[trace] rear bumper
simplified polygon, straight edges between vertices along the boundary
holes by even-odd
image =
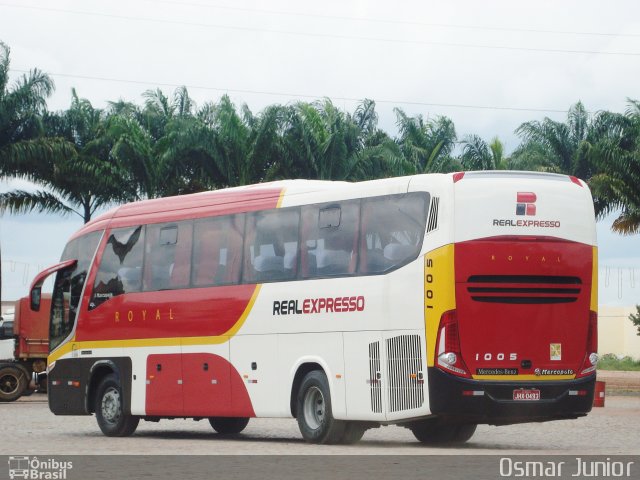
[[[494,382],[465,379],[453,376],[431,367],[428,371],[430,406],[432,413],[444,417],[449,417],[453,420],[474,423],[501,425],[529,422],[538,422],[561,419],[570,419],[586,415],[592,408],[596,376],[592,375],[581,379],[565,381],[498,381]],[[527,389],[540,389],[540,400],[530,401],[513,401],[513,390],[522,388]],[[570,395],[570,391],[581,391],[586,391],[586,395]],[[463,395],[463,391],[484,392],[474,395]]]

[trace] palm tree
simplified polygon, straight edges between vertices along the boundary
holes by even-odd
[[[461,156],[461,162],[465,170],[504,170],[512,168],[510,158],[506,157],[504,153],[504,146],[500,140],[496,137],[488,144],[480,137],[476,135],[469,135],[462,140],[463,148],[463,152]]]
[[[54,86],[53,82],[46,74],[34,68],[27,74],[22,76],[11,88],[9,84],[10,48],[0,41],[0,177],[12,177],[27,166],[31,169],[37,170],[41,162],[49,162],[60,156],[69,156],[73,154],[73,148],[60,139],[44,137],[41,117],[46,107],[46,98],[53,92]]]
[[[413,117],[409,117],[401,109],[396,108],[397,123],[399,130],[398,142],[404,157],[414,166],[416,173],[448,172],[462,169],[460,163],[455,159],[451,155],[455,147],[457,137],[453,121],[446,117],[439,116],[432,120],[426,120],[420,115]]]
[[[592,157],[588,154],[593,141],[598,139],[593,137],[593,131],[588,113],[582,103],[578,102],[569,109],[566,123],[556,121],[546,118],[542,121],[535,121],[525,122],[516,129],[516,133],[523,139],[523,143],[513,154],[514,163],[524,168],[568,174],[587,179],[591,177],[594,172]]]
[[[589,181],[594,197],[596,212],[600,217],[619,210],[619,216],[613,221],[612,230],[622,234],[640,234],[640,102],[629,99],[629,105],[625,114],[606,112],[600,112],[593,123],[600,139],[590,153],[599,170]]]
[[[358,149],[358,128],[345,113],[340,111],[329,99],[312,103],[301,102],[282,108],[281,115],[281,153],[269,167],[267,175],[268,179],[287,178],[332,179],[346,179],[351,174],[356,162],[355,153]]]
[[[14,162],[12,170],[7,172],[10,176],[31,181],[39,188],[35,191],[15,190],[0,194],[0,210],[21,213],[32,211],[67,214],[77,214],[87,223],[98,209],[113,203],[136,199],[145,193],[140,187],[142,174],[139,170],[144,169],[145,152],[144,135],[135,129],[126,118],[114,116],[109,117],[101,110],[94,108],[88,100],[80,99],[73,89],[71,107],[64,112],[43,114],[42,121],[45,131],[51,136],[64,140],[74,154],[69,156],[53,156],[36,160],[28,158]]]

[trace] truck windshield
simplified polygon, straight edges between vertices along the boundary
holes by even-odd
[[[103,231],[98,231],[76,238],[68,243],[61,257],[61,261],[77,259],[77,263],[73,267],[59,271],[56,276],[52,297],[52,302],[50,322],[50,335],[49,350],[53,351],[72,332],[80,302],[83,289],[90,265]]]

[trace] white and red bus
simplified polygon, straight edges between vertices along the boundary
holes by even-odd
[[[32,286],[32,308],[37,309],[42,281],[55,271],[48,365],[49,407],[57,415],[95,415],[105,435],[122,436],[134,433],[140,419],[186,418],[207,419],[218,433],[228,434],[241,432],[251,417],[295,417],[306,441],[320,443],[349,443],[359,440],[367,428],[392,424],[407,426],[422,443],[468,441],[478,424],[506,424],[576,418],[591,411],[597,359],[597,255],[593,203],[586,184],[571,176],[522,172],[469,172],[412,176],[357,183],[292,180],[133,203],[119,207],[85,225],[69,242],[58,265],[38,275]]]

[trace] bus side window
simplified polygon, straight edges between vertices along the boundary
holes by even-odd
[[[428,196],[423,193],[409,193],[409,194],[385,196],[363,200],[362,209],[362,237],[360,247],[360,259],[359,272],[364,274],[381,273],[403,265],[416,258],[421,247],[425,229],[428,200]]]
[[[249,214],[247,218],[243,279],[245,283],[291,280],[295,278],[297,273],[299,211],[296,207]]]
[[[340,204],[318,205],[303,207],[302,243],[303,247],[301,261],[303,278],[353,274],[356,270],[358,247],[359,201],[347,201]]]
[[[196,220],[194,230],[193,275],[192,283],[196,287],[236,284],[239,282],[241,267],[244,221],[244,214],[234,215]]]
[[[131,292],[141,291],[144,236],[143,226],[115,229],[111,231],[104,249],[100,265],[97,273],[90,304],[90,308],[95,308],[107,300],[118,295]]]
[[[184,221],[175,223],[148,225],[146,229],[145,254],[145,263],[143,277],[143,291],[153,291],[188,287],[190,281],[192,221]]]

